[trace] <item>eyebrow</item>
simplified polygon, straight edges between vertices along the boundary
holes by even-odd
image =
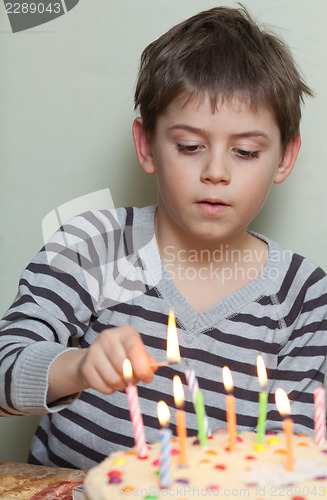
[[[249,131],[238,133],[233,134],[230,136],[234,139],[252,137],[261,137],[265,139],[269,140],[269,136],[265,133],[263,131],[257,130],[252,130],[254,131]],[[203,129],[184,124],[177,124],[172,126],[167,130],[171,131],[178,130],[185,130],[190,132],[199,134],[206,135],[206,133]]]

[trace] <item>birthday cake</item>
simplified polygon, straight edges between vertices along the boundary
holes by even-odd
[[[89,471],[84,482],[85,492],[87,500],[106,500],[118,498],[133,498],[148,500],[175,498],[183,500],[206,497],[246,498],[251,500],[285,498],[292,500],[315,500],[327,496],[327,445],[316,446],[313,438],[303,435],[293,436],[294,470],[289,472],[286,467],[287,458],[284,433],[265,434],[264,445],[256,445],[257,435],[253,432],[240,432],[237,436],[236,450],[231,452],[228,447],[228,435],[224,433],[215,435],[207,441],[207,448],[202,448],[196,437],[187,437],[187,465],[183,467],[179,466],[179,441],[172,438],[169,489],[160,489],[160,443],[149,444],[147,458],[139,460],[136,448],[126,451],[119,451],[112,454],[100,464]]]

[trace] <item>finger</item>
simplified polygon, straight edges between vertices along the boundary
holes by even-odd
[[[133,373],[135,380],[141,380],[147,383],[151,382],[153,378],[154,372],[151,366],[153,359],[147,352],[143,342],[140,334],[134,328],[129,326],[124,331],[122,335],[122,342],[124,346],[127,356],[131,362],[133,369]]]
[[[89,351],[82,369],[83,376],[92,382],[92,387],[99,390],[94,384],[100,379],[105,386],[115,390],[122,390],[126,385],[121,369],[118,371],[111,361],[107,354],[100,344],[95,344],[89,348]],[[91,373],[94,377],[95,372],[97,374],[96,381],[94,379],[90,380]]]
[[[119,377],[123,378],[123,364],[124,360],[128,357],[125,347],[122,342],[121,337],[121,333],[120,329],[116,328],[111,330],[106,330],[101,333],[99,339],[98,347],[104,352],[108,362],[109,362]]]

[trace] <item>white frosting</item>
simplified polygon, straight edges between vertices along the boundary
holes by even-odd
[[[285,466],[286,460],[284,438],[283,434],[265,436],[265,451],[256,451],[256,433],[240,432],[238,439],[236,451],[232,453],[227,450],[228,440],[227,434],[219,434],[210,439],[206,450],[201,449],[200,445],[194,445],[194,437],[188,438],[187,449],[188,466],[181,468],[178,464],[178,441],[171,442],[173,448],[170,489],[160,491],[157,472],[159,468],[158,461],[160,457],[160,443],[150,445],[147,459],[139,460],[134,449],[127,453],[123,451],[114,453],[98,466],[90,470],[85,481],[85,490],[88,500],[108,500],[122,498],[143,500],[148,494],[154,499],[170,499],[187,500],[195,498],[244,498],[252,500],[267,499],[302,497],[308,500],[316,499],[327,495],[327,454],[322,452],[323,446],[317,447],[313,439],[306,436],[294,436],[295,472],[287,472]],[[109,484],[109,472],[119,471],[121,483]],[[124,495],[124,488],[128,489],[129,495]]]

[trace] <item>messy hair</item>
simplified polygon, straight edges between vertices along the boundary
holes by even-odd
[[[303,80],[288,48],[277,36],[259,28],[243,6],[238,8],[217,7],[197,14],[175,26],[145,48],[142,55],[135,95],[135,108],[139,107],[145,130],[150,136],[154,134],[157,119],[174,99],[182,95],[188,98],[209,96],[213,112],[216,110],[218,99],[231,99],[235,97],[248,101],[252,107],[264,104],[271,111],[280,130],[283,150],[298,134],[301,117],[301,106],[305,95],[313,96],[310,89]]]

